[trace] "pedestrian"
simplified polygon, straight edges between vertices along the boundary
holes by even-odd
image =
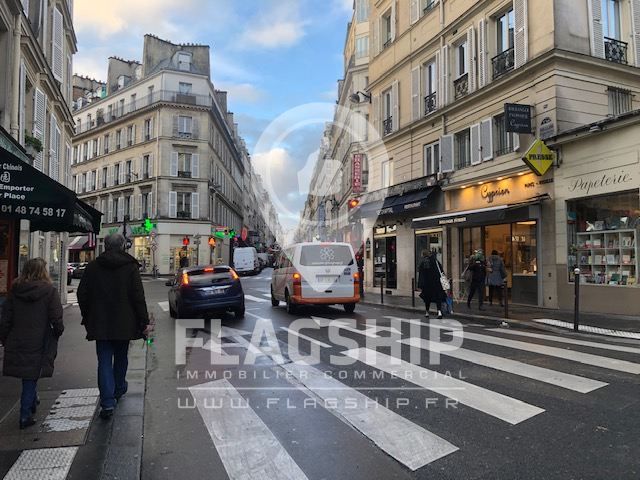
[[[418,272],[418,283],[417,287],[420,292],[420,296],[425,303],[425,317],[429,319],[429,309],[432,302],[436,304],[437,315],[439,319],[443,317],[442,312],[442,303],[446,301],[446,294],[444,290],[440,279],[442,275],[443,269],[441,264],[437,259],[436,251],[434,250],[430,253],[425,248],[422,252],[422,259],[419,265]]]
[[[3,375],[22,379],[19,428],[23,429],[35,424],[34,416],[38,402],[37,381],[41,378],[52,377],[54,369],[54,363],[57,353],[58,339],[64,331],[62,307],[59,294],[53,285],[47,271],[47,264],[41,257],[27,260],[19,277],[14,281],[8,296],[2,306],[2,316],[0,322],[0,341],[4,346]]]
[[[487,262],[487,283],[489,287],[489,301],[490,305],[493,305],[494,291],[497,292],[497,296],[500,302],[500,306],[504,306],[503,303],[502,290],[507,276],[504,262],[496,250],[493,250]]]
[[[469,264],[468,269],[471,273],[471,283],[467,303],[468,308],[471,308],[471,301],[473,298],[476,291],[478,294],[479,306],[479,310],[484,310],[483,304],[484,300],[484,294],[485,282],[487,273],[486,268],[486,264],[483,252],[479,249],[474,252]]]
[[[187,268],[189,265],[189,261],[186,253],[184,252],[183,251],[180,255],[179,264],[180,268]]]
[[[105,237],[105,251],[95,260],[88,264],[78,287],[77,295],[82,317],[82,321],[87,333],[87,340],[96,342],[96,348],[98,367],[98,383],[100,394],[101,418],[107,419],[112,416],[118,400],[127,392],[128,386],[126,379],[128,364],[128,350],[130,341],[143,338],[150,332],[149,319],[145,297],[137,260],[125,251],[125,238],[117,233]]]

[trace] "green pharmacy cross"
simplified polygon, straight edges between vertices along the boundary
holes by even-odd
[[[154,223],[153,224],[149,218],[146,218],[142,226],[144,229],[145,233],[149,234],[154,229],[156,225]]]
[[[224,239],[227,238],[233,238],[237,235],[236,234],[235,230],[231,229],[230,230],[224,229],[226,230],[219,230],[214,233],[214,237]]]

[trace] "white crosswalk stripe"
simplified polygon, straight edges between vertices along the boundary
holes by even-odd
[[[226,380],[219,380],[198,386],[189,388],[202,418],[230,479],[233,480],[257,478],[272,478],[296,480],[303,480],[308,478],[265,424],[233,386]],[[211,408],[214,403],[222,404],[225,408]]]
[[[608,336],[625,338],[636,339],[640,339],[640,332],[627,331],[611,329],[587,325],[579,325],[578,329],[580,332],[584,332]],[[535,319],[532,321],[566,329],[573,329],[574,327],[573,323],[563,321],[554,319]]]
[[[268,300],[250,295],[246,294],[245,295],[245,299],[251,301],[256,302],[260,302],[260,303],[264,302],[268,302]]]
[[[76,306],[78,305],[77,292],[73,291],[74,292],[68,292],[67,295],[67,303]]]
[[[451,334],[460,336],[467,340],[473,340],[481,342],[545,355],[612,370],[636,374],[640,374],[640,364],[622,360],[550,346],[529,343],[505,338],[473,333],[456,331]]]
[[[168,301],[161,301],[163,302],[158,302],[158,306],[165,312],[167,312],[170,310]]]

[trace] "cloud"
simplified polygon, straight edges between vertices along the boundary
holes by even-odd
[[[290,47],[298,43],[305,35],[305,27],[308,23],[303,21],[300,14],[300,6],[298,1],[291,0],[274,3],[271,9],[254,16],[240,36],[237,46],[242,49],[253,49],[257,48],[272,49]]]
[[[215,87],[221,90],[227,91],[230,104],[231,103],[239,103],[252,104],[257,103],[265,99],[266,93],[254,85],[250,83],[217,82]]]

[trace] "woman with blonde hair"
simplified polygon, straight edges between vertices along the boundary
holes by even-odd
[[[3,375],[16,377],[22,379],[22,390],[20,410],[20,429],[36,424],[33,418],[38,401],[37,394],[37,379],[52,376],[57,349],[58,339],[64,330],[63,321],[63,311],[59,294],[52,284],[48,274],[45,261],[41,258],[27,260],[20,275],[14,282],[7,298],[2,306],[2,316],[0,320],[0,341],[4,346]]]

